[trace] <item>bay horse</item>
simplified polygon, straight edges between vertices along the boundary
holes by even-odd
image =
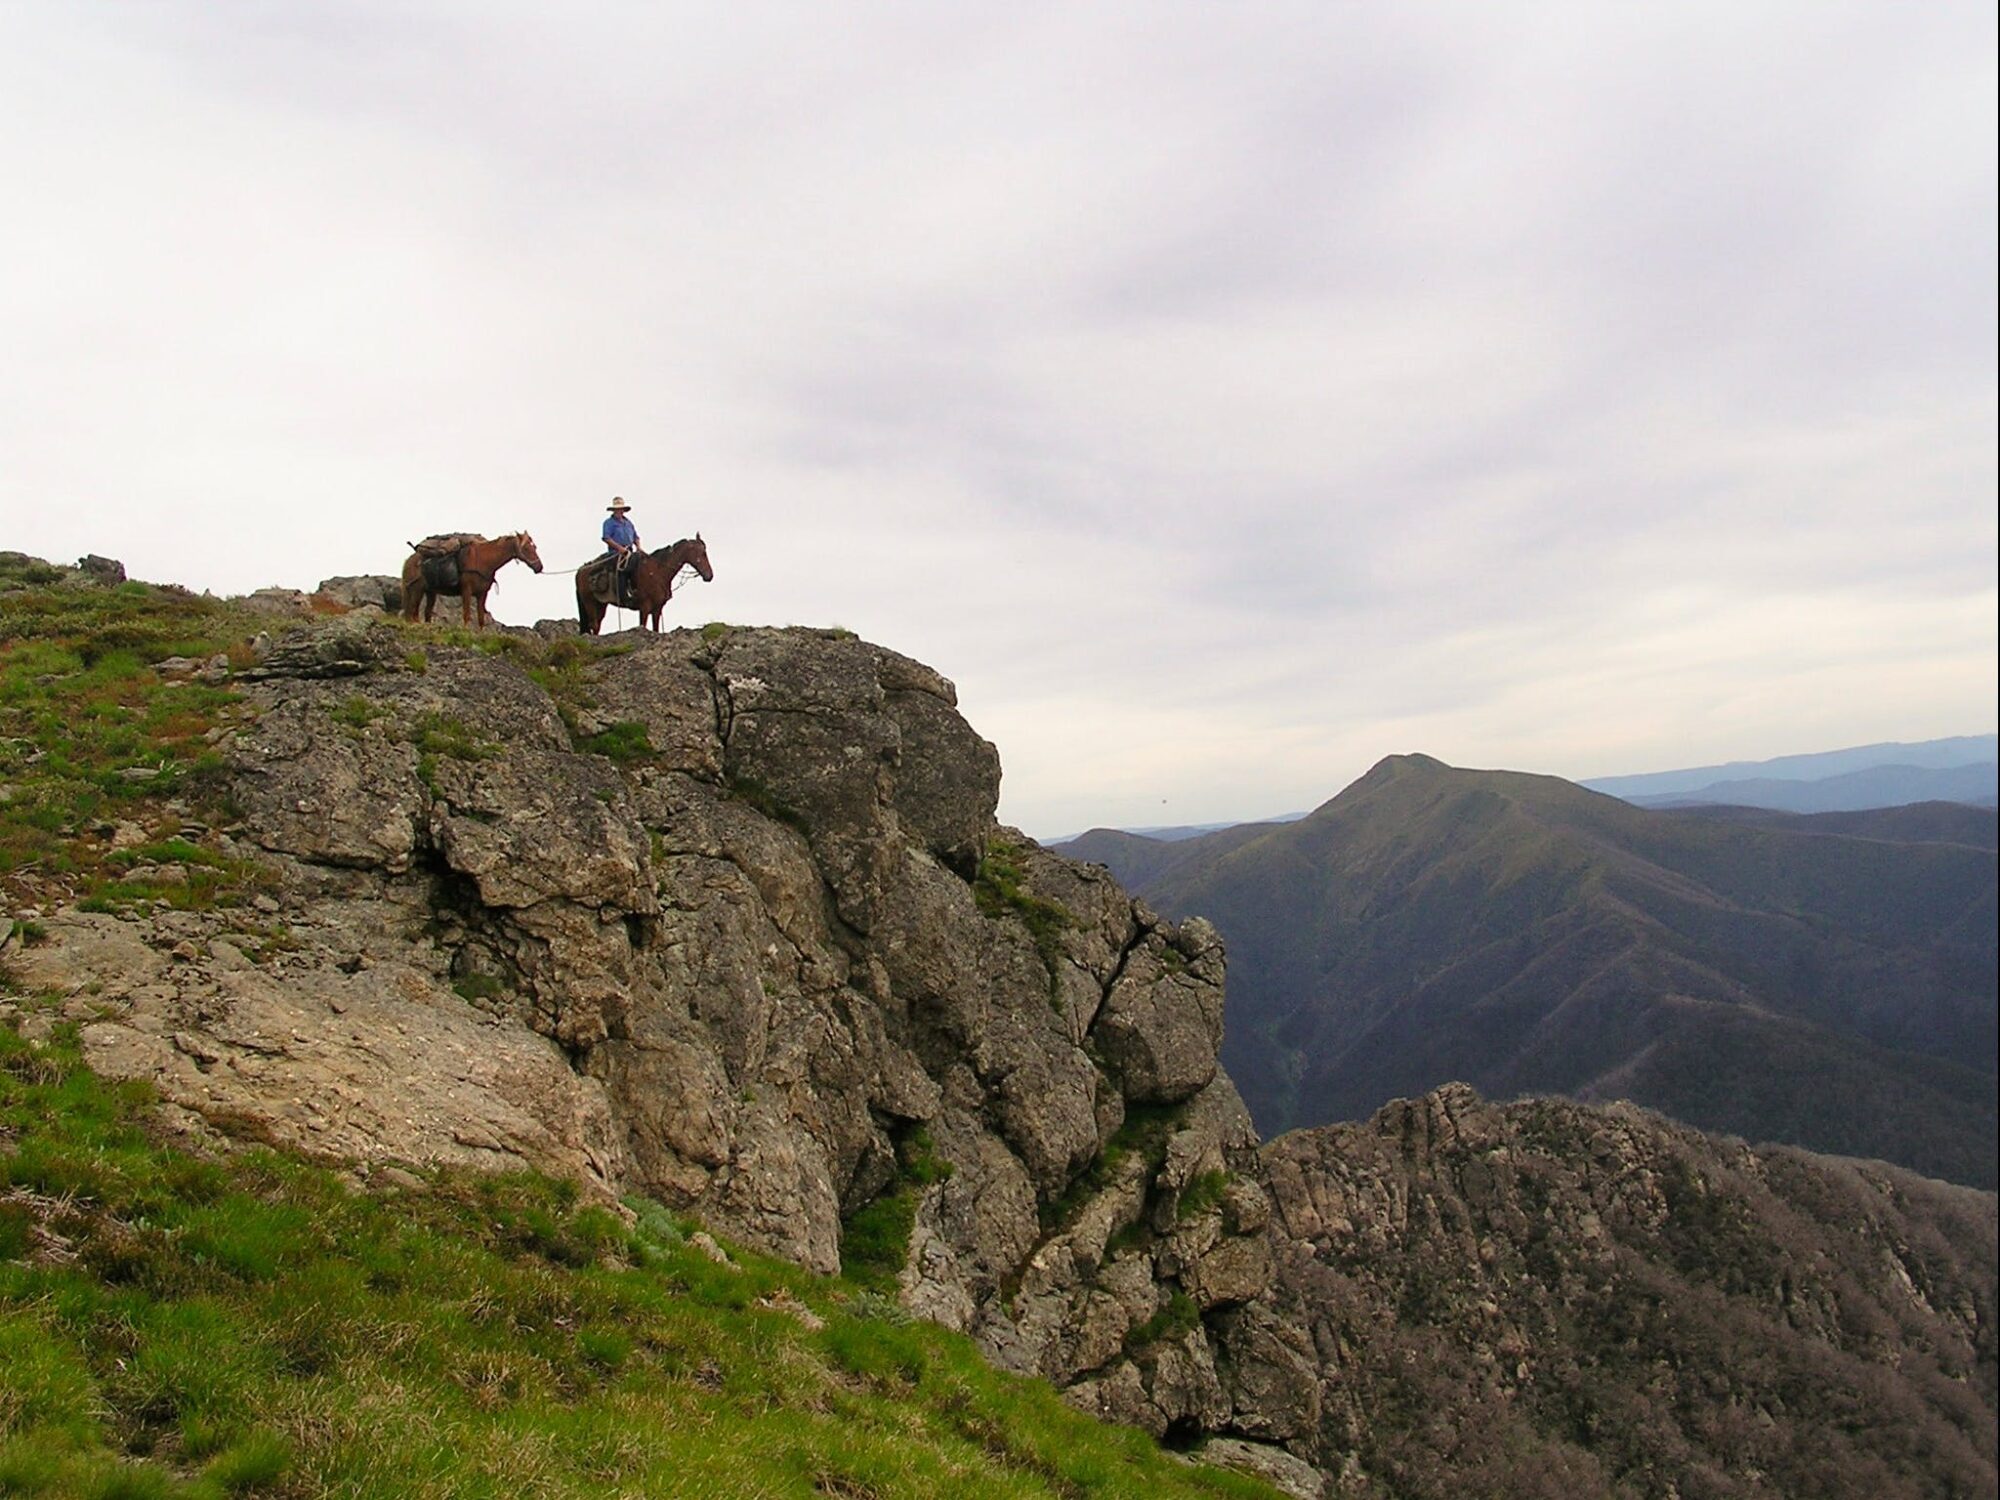
[[[501,566],[519,559],[539,575],[544,568],[532,537],[525,531],[489,540],[470,542],[458,552],[459,579],[457,592],[462,602],[462,623],[471,626],[476,603],[479,629],[483,630],[487,624],[486,600]],[[417,620],[420,608],[425,623],[431,622],[439,593],[424,576],[422,555],[414,550],[402,569],[403,613],[407,620]]]
[[[693,566],[704,581],[713,581],[713,572],[705,543],[699,534],[641,556],[629,568],[641,625],[659,631],[664,604],[671,598],[674,581],[684,566]],[[609,563],[577,570],[576,593],[580,629],[586,634],[597,635],[608,607],[597,595],[593,582]]]

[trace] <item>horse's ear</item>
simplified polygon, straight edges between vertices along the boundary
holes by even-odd
[[[697,531],[694,539],[698,542],[702,540],[701,533]]]

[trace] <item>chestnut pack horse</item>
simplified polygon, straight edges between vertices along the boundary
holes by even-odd
[[[544,568],[532,537],[525,531],[495,539],[470,542],[456,553],[458,579],[456,591],[462,603],[462,622],[471,626],[476,604],[479,630],[487,623],[486,598],[502,565],[519,559],[539,575]],[[407,620],[417,620],[420,608],[424,621],[432,621],[436,601],[445,591],[435,587],[425,575],[423,556],[414,549],[402,569],[403,613]]]
[[[694,538],[683,539],[667,547],[643,554],[628,569],[641,625],[659,631],[664,604],[672,597],[673,584],[683,567],[692,566],[704,581],[713,581],[713,572],[705,545],[698,532]],[[609,562],[580,568],[575,579],[579,626],[584,634],[597,635],[609,606],[597,596],[596,583]]]

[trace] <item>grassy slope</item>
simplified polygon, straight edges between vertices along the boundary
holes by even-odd
[[[23,579],[0,571],[0,785],[0,895],[22,904],[73,898],[157,897],[185,905],[210,903],[243,881],[248,872],[178,858],[185,850],[110,849],[107,834],[117,822],[135,822],[164,845],[181,832],[174,803],[194,815],[222,815],[212,774],[217,760],[204,738],[237,703],[227,688],[184,678],[165,680],[152,665],[172,656],[203,658],[231,651],[247,661],[246,641],[261,622],[215,602],[132,583],[109,589],[71,587],[5,588]],[[133,866],[177,867],[158,890],[120,890]]]
[[[262,1152],[209,1161],[149,1136],[145,1089],[104,1083],[82,1068],[70,1037],[36,1045],[0,1028],[0,1494],[74,1495],[603,1496],[1266,1495],[1260,1484],[1164,1456],[1139,1432],[1100,1425],[1066,1407],[1049,1387],[990,1369],[967,1339],[904,1318],[884,1299],[739,1250],[723,1265],[686,1240],[690,1225],[642,1203],[634,1225],[547,1179],[432,1174],[385,1193],[356,1190],[334,1169]]]
[[[690,1225],[640,1204],[637,1224],[576,1201],[567,1185],[530,1178],[415,1177],[395,1192],[358,1191],[333,1168],[262,1152],[209,1161],[153,1138],[145,1089],[104,1083],[81,1066],[74,1037],[22,1038],[42,1028],[32,996],[0,1001],[0,1496],[499,1496],[1269,1496],[1265,1485],[1165,1456],[1142,1433],[1100,1425],[1067,1408],[1048,1386],[991,1370],[968,1340],[908,1320],[880,1295],[738,1251],[725,1267],[686,1243]],[[268,620],[172,590],[79,588],[0,570],[0,909],[65,901],[233,906],[256,895],[257,870],[216,863],[184,829],[231,816],[205,736],[238,706],[227,688],[162,677],[155,662],[235,651]],[[146,841],[115,848],[118,824],[137,826]]]

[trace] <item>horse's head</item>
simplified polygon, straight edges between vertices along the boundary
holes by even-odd
[[[535,544],[529,533],[523,531],[514,537],[518,556],[530,566],[533,572],[540,574],[544,569]]]
[[[698,533],[688,542],[683,544],[688,548],[687,561],[694,566],[705,582],[713,581],[713,572],[705,544]]]

